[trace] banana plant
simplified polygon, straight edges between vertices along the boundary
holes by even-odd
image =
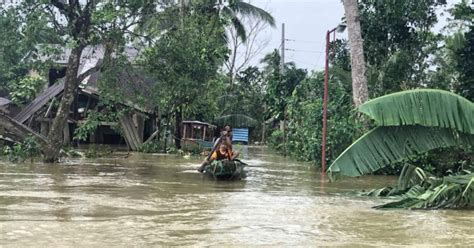
[[[462,145],[474,146],[474,103],[458,95],[443,90],[423,89],[417,89],[391,94],[374,99],[359,106],[357,110],[374,120],[377,126],[362,136],[346,149],[331,165],[328,170],[328,174],[332,177],[337,175],[358,176],[374,172],[392,163],[400,161],[409,156],[439,148],[443,148]]]
[[[374,99],[359,106],[357,110],[372,119],[377,126],[362,136],[346,149],[329,167],[328,174],[332,180],[339,175],[349,176],[353,177],[371,173],[410,156],[436,149],[457,146],[474,146],[474,104],[461,96],[446,91],[427,89],[418,89],[391,94]],[[459,208],[474,207],[474,173],[467,171],[461,175],[449,176],[442,178],[437,178],[417,167],[409,165],[405,165],[399,178],[397,186],[393,188],[388,187],[370,191],[365,195],[380,196],[393,196],[396,201],[382,205],[375,208],[401,208],[420,209]]]

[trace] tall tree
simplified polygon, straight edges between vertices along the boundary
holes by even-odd
[[[430,56],[436,49],[438,36],[432,33],[433,27],[437,22],[437,10],[446,2],[442,0],[420,0],[415,2],[411,0],[384,1],[370,0],[359,0],[359,10],[366,63],[369,92],[371,97],[377,96],[398,91],[427,85],[427,71],[430,67],[429,64]]]
[[[67,64],[64,89],[57,112],[49,131],[47,139],[49,144],[44,148],[44,161],[49,162],[54,162],[58,160],[60,149],[62,145],[62,133],[67,121],[70,109],[80,82],[100,68],[102,64],[93,67],[82,73],[79,70],[82,53],[86,46],[102,44],[106,47],[105,61],[110,57],[115,48],[126,43],[127,39],[127,32],[140,22],[143,16],[147,14],[149,9],[154,9],[152,1],[120,1],[116,0],[98,1],[93,0],[81,1],[41,0],[43,1],[24,1],[19,10],[21,16],[25,16],[28,29],[41,31],[46,27],[52,27],[55,40],[57,45],[69,47],[70,53]],[[39,35],[37,32],[32,35]]]
[[[145,52],[141,63],[154,77],[158,83],[153,93],[164,111],[168,112],[168,116],[174,116],[175,132],[174,131],[176,149],[181,149],[181,128],[183,118],[197,116],[210,110],[203,102],[212,97],[217,98],[219,93],[216,84],[219,69],[223,64],[228,52],[225,39],[225,31],[223,27],[216,27],[209,21],[208,17],[198,12],[200,5],[191,4],[186,7],[190,10],[183,13],[179,6],[171,5],[164,9],[163,16],[167,17],[156,21],[164,26],[169,25],[166,32],[158,35],[155,43]]]
[[[361,31],[358,3],[358,0],[343,0],[343,2],[349,37],[349,45],[351,54],[351,58],[353,99],[355,106],[358,106],[368,100],[368,95],[367,78],[365,74],[366,70],[364,55],[363,41]]]

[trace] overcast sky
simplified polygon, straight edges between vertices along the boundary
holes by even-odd
[[[281,24],[285,23],[286,38],[293,41],[287,41],[285,46],[289,49],[293,49],[297,51],[286,51],[286,61],[294,61],[298,67],[306,68],[309,70],[315,69],[320,70],[324,68],[324,60],[325,38],[326,31],[335,27],[340,23],[344,13],[343,5],[340,0],[251,0],[252,4],[265,9],[271,13],[275,18],[278,27],[274,29],[269,28],[262,36],[271,38],[270,42],[259,58],[276,48],[280,48],[281,38]],[[448,0],[449,6],[461,0]],[[345,33],[336,35],[346,37]],[[253,62],[257,63],[258,60]]]

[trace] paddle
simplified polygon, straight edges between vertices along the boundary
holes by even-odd
[[[248,166],[248,164],[244,162],[239,159],[233,159],[233,160],[241,163],[247,166]]]

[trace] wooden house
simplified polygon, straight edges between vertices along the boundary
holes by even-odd
[[[84,143],[112,144],[127,145],[130,150],[137,150],[156,130],[156,116],[151,99],[146,97],[151,91],[154,82],[146,77],[137,68],[132,67],[118,71],[108,82],[107,87],[113,87],[116,95],[112,105],[105,107],[98,103],[102,93],[99,89],[99,82],[102,75],[100,71],[93,74],[85,79],[81,84],[71,108],[68,123],[63,131],[63,139],[66,144],[71,143],[75,129],[85,122],[89,110],[105,114],[119,114],[117,122],[111,121],[103,121],[99,122],[96,130],[87,139]],[[56,68],[50,70],[49,77],[49,86],[30,103],[14,116],[15,120],[46,136],[52,123],[59,99],[64,89],[65,64],[59,61]],[[103,47],[85,49],[79,70],[81,73],[101,62],[103,54]]]

